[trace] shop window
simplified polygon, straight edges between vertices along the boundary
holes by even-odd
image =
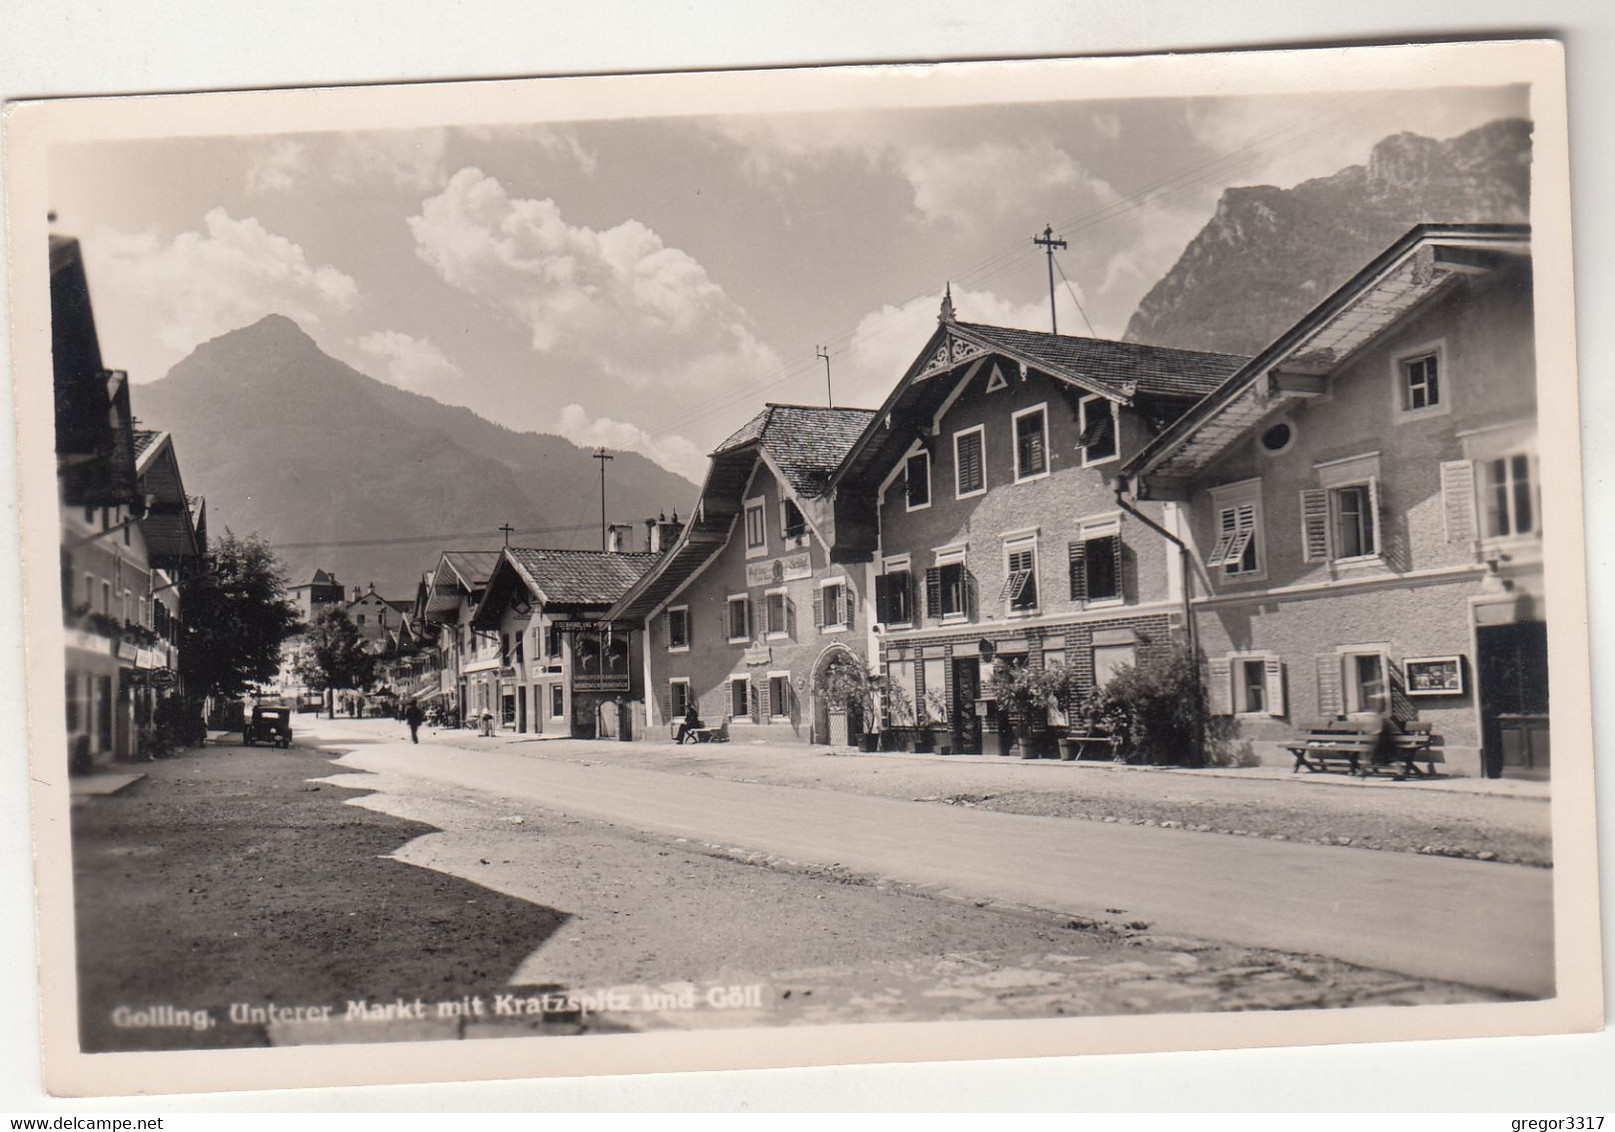
[[[563,718],[565,713],[564,706],[564,686],[559,683],[550,685],[550,714],[552,718]]]
[[[1136,661],[1136,650],[1133,644],[1094,645],[1093,651],[1094,687],[1101,689],[1105,687],[1120,669],[1134,665]]]

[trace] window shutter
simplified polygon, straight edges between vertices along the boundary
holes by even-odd
[[[877,621],[881,624],[889,624],[892,620],[890,605],[890,576],[881,573],[875,577],[876,615]]]
[[[1336,716],[1344,713],[1344,701],[1341,668],[1341,657],[1337,654],[1319,654],[1316,659],[1317,669],[1317,693],[1319,714],[1325,716]]]
[[[663,701],[662,706],[664,717],[664,722],[671,722],[674,717],[672,701],[673,697],[672,692],[672,687],[670,684],[663,695]]]
[[[762,718],[761,713],[761,701],[758,686],[754,681],[748,683],[749,713],[754,723],[760,723]]]
[[[1078,541],[1068,544],[1068,562],[1070,598],[1073,602],[1086,602],[1086,578],[1085,543]]]
[[[843,606],[843,614],[840,621],[849,631],[854,628],[855,620],[855,598],[850,584],[844,584],[841,590]]]
[[[962,570],[965,592],[965,610],[968,617],[972,620],[976,618],[979,605],[978,598],[979,589],[976,576],[966,568]]]
[[[822,587],[816,587],[813,593],[813,615],[815,627],[822,629],[825,624],[824,591]]]
[[[1444,461],[1440,466],[1440,479],[1445,519],[1446,540],[1464,542],[1472,541],[1478,536],[1475,510],[1474,465],[1470,460]]]
[[[787,635],[796,640],[796,614],[794,601],[786,594],[784,601],[786,625],[785,627]]]
[[[1284,690],[1282,661],[1276,657],[1266,657],[1264,663],[1264,672],[1266,692],[1266,699],[1268,714],[1281,717],[1284,713]]]
[[[1110,540],[1114,566],[1115,592],[1116,598],[1125,600],[1126,590],[1123,569],[1123,544],[1119,528]]]
[[[1301,492],[1301,504],[1303,523],[1304,549],[1304,560],[1310,563],[1330,560],[1329,519],[1329,492],[1323,489],[1309,489]]]
[[[772,714],[771,695],[771,681],[763,680],[758,683],[760,706],[760,712],[761,720],[765,720]]]
[[[1373,540],[1372,553],[1381,554],[1385,551],[1381,534],[1381,497],[1377,477],[1369,477],[1368,488],[1371,529]]]
[[[1226,658],[1211,658],[1208,663],[1208,709],[1211,715],[1232,715],[1231,688],[1231,676],[1232,668],[1230,660]]]
[[[903,608],[905,620],[916,625],[920,624],[920,615],[917,606],[917,597],[915,581],[912,572],[906,571],[902,574]]]
[[[746,638],[749,640],[754,636],[754,625],[753,604],[752,600],[749,596],[745,599],[744,606],[744,625]]]
[[[661,643],[669,647],[672,645],[671,628],[671,613],[664,612],[659,619],[660,627]]]
[[[942,615],[942,592],[941,569],[937,567],[930,567],[925,571],[927,606],[927,616],[938,620]]]

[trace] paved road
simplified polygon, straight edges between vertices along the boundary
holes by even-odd
[[[344,765],[412,776],[530,801],[536,807],[623,824],[646,831],[764,852],[805,863],[829,864],[953,894],[1101,918],[1115,908],[1161,932],[1335,958],[1385,970],[1535,996],[1553,992],[1552,872],[1520,866],[963,809],[894,799],[549,760],[509,747],[472,751],[433,744],[375,743],[375,732],[323,721],[310,730],[339,744],[346,734],[361,741],[342,760]]]

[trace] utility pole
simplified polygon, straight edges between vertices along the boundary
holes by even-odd
[[[606,463],[614,458],[602,447],[590,457],[600,462],[601,518],[600,522],[601,538],[601,551],[605,552],[607,548],[606,501]]]
[[[514,532],[514,528],[508,522],[498,528],[504,535],[504,545],[507,549],[510,544],[510,535]]]
[[[1063,250],[1067,248],[1067,242],[1062,238],[1054,238],[1051,226],[1047,225],[1041,237],[1034,235],[1031,242],[1046,249],[1048,264],[1048,273],[1051,313],[1051,327],[1054,334],[1058,333],[1055,306],[1053,251],[1058,248]]]
[[[833,397],[831,383],[830,359],[827,346],[816,346],[816,356],[824,360],[826,373],[827,395],[827,407],[833,408]]]

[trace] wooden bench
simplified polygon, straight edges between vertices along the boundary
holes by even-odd
[[[1355,717],[1338,717],[1315,720],[1309,733],[1301,743],[1287,747],[1296,760],[1291,772],[1305,768],[1312,772],[1327,770],[1339,764],[1352,775],[1364,777],[1385,770],[1396,771],[1397,778],[1434,776],[1434,763],[1445,761],[1442,753],[1434,748],[1431,723],[1417,721],[1401,724],[1378,715],[1363,715]],[[1417,765],[1420,761],[1427,765],[1423,771]]]
[[[729,732],[730,716],[725,716],[718,727],[702,727],[689,729],[685,734],[683,741],[693,741],[699,743],[723,743],[729,741]]]

